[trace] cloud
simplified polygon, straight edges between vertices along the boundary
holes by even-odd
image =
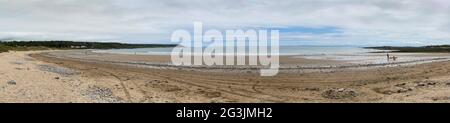
[[[194,21],[202,21],[205,28],[226,29],[276,28],[281,30],[281,40],[287,42],[316,42],[320,44],[340,44],[344,43],[375,44],[379,43],[406,44],[449,43],[450,35],[450,1],[444,0],[376,0],[365,1],[359,0],[286,0],[281,1],[273,0],[167,0],[67,0],[29,0],[25,1],[11,0],[0,0],[0,39],[47,40],[83,40],[118,41],[136,43],[169,43],[170,35],[175,29],[191,29]],[[305,29],[320,29],[323,28],[332,28],[340,31],[327,33],[318,33],[313,30],[305,33]]]

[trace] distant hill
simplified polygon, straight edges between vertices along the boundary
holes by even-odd
[[[372,47],[365,47],[366,49],[370,49],[387,50],[391,50],[388,52],[425,52],[423,53],[432,52],[441,52],[450,53],[450,45],[433,45],[431,46],[413,47],[396,47],[390,46]]]
[[[172,44],[130,44],[111,42],[88,42],[66,41],[0,41],[0,52],[4,52],[10,50],[33,50],[54,49],[122,49],[141,48],[145,48],[164,47],[174,47],[178,45]]]

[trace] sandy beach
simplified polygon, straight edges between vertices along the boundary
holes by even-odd
[[[0,65],[3,69],[0,70],[0,76],[2,83],[0,83],[0,102],[60,102],[64,103],[71,102],[102,102],[113,103],[130,102],[135,103],[188,102],[204,102],[208,103],[221,102],[228,102],[232,103],[239,102],[312,102],[450,102],[450,65],[449,59],[438,59],[427,61],[423,63],[416,62],[393,65],[376,65],[372,67],[340,61],[306,59],[291,57],[281,57],[281,65],[287,66],[343,64],[357,66],[353,67],[312,68],[309,72],[307,68],[283,68],[277,76],[269,77],[262,77],[256,72],[245,69],[225,69],[213,68],[206,70],[202,68],[180,68],[164,66],[170,59],[166,56],[139,56],[88,52],[84,50],[72,50],[70,51],[28,51],[0,53],[1,60]],[[433,54],[439,56],[445,56],[445,54]]]

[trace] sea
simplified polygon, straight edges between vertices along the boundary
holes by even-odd
[[[381,50],[370,49],[366,49],[362,47],[358,46],[280,46],[279,49],[279,55],[290,55],[311,56],[329,55],[350,54],[363,54],[367,53],[380,51]],[[129,54],[150,55],[169,55],[172,53],[173,49],[172,47],[165,47],[163,48],[148,48],[126,49],[115,49],[101,50],[97,50],[94,52],[103,53],[108,53]],[[248,49],[253,48],[258,48],[256,47],[247,47],[246,53],[248,54]],[[239,52],[236,54],[240,55],[245,53],[244,52]],[[221,47],[216,47],[219,48]]]
[[[443,57],[442,56],[426,55],[415,53],[404,53],[400,54],[396,53],[392,53],[391,56],[396,56],[398,57],[397,61],[388,61],[386,57],[388,53],[380,53],[384,50],[368,49],[361,46],[279,46],[279,55],[291,56],[293,57],[310,59],[331,60],[336,60],[345,61],[350,63],[365,64],[381,64],[391,62],[402,62],[413,61],[430,60]],[[166,47],[162,48],[148,48],[126,49],[114,49],[100,50],[96,50],[93,52],[102,53],[130,54],[133,55],[171,55],[174,47]],[[248,54],[248,49],[257,47],[247,47],[247,52],[237,53],[237,55]]]

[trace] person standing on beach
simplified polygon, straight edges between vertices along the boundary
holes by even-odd
[[[388,63],[390,61],[390,57],[388,52],[387,54],[387,59]]]

